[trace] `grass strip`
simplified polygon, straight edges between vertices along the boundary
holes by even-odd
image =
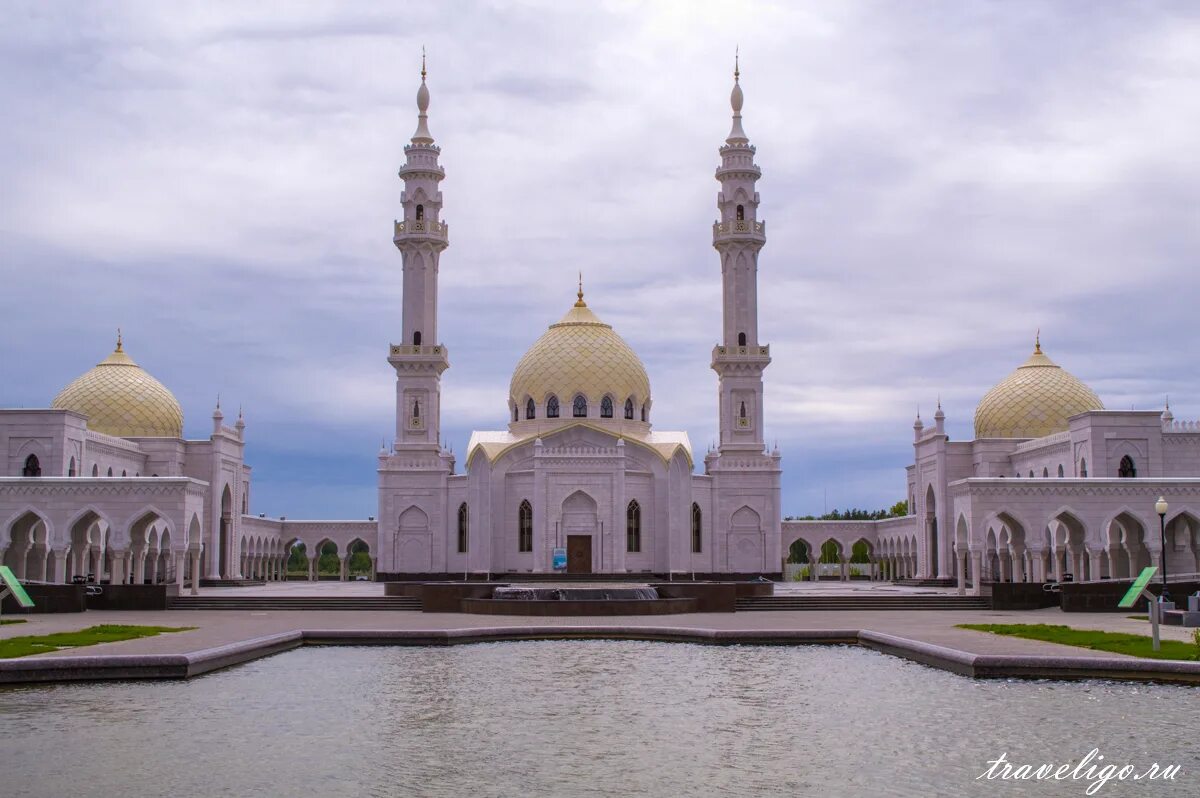
[[[0,639],[0,660],[56,651],[63,649],[155,636],[159,634],[192,630],[197,627],[137,626],[132,625],[100,625],[73,632],[63,632],[34,636],[22,636]]]
[[[960,628],[1061,644],[1145,658],[1195,661],[1200,659],[1200,647],[1191,643],[1165,639],[1161,640],[1161,651],[1152,650],[1152,640],[1149,636],[1084,629],[1077,629],[1063,625],[1033,624],[959,624]]]
[[[25,619],[0,619],[0,625],[5,625],[20,624],[25,623],[28,621]]]

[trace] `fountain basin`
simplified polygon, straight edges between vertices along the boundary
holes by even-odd
[[[638,601],[657,600],[661,598],[658,590],[648,585],[613,585],[601,584],[589,585],[567,584],[551,585],[510,585],[495,587],[491,598],[495,600],[520,601],[609,601],[617,600],[626,601],[634,600]]]

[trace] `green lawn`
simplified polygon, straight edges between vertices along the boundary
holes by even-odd
[[[64,648],[79,647],[153,636],[163,633],[187,631],[196,627],[136,626],[124,625],[99,625],[73,632],[63,632],[37,636],[20,636],[0,640],[0,658],[13,658],[42,653],[57,651]]]
[[[1200,658],[1200,646],[1193,643],[1165,639],[1161,640],[1161,650],[1156,652],[1152,648],[1152,640],[1149,636],[1071,628],[1064,625],[1030,624],[959,624],[960,628],[1050,642],[1147,658],[1196,661]]]

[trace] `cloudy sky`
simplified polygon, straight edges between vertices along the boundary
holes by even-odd
[[[917,405],[928,419],[940,394],[952,439],[969,438],[976,401],[1029,354],[1037,327],[1048,355],[1094,386],[1109,408],[1159,408],[1168,392],[1177,418],[1200,416],[1200,164],[1200,6],[1192,2],[648,2],[644,3],[4,3],[0,18],[0,406],[43,407],[72,379],[111,352],[116,327],[124,328],[127,350],[180,398],[188,436],[206,436],[218,392],[227,411],[245,406],[256,511],[299,517],[365,517],[375,513],[375,453],[394,428],[393,381],[386,345],[400,336],[400,257],[390,241],[402,184],[395,174],[414,126],[421,45],[429,49],[430,128],[443,149],[445,214],[453,233],[441,267],[441,337],[453,362],[443,381],[443,431],[458,454],[472,429],[503,428],[509,375],[522,352],[572,303],[577,271],[583,271],[589,304],[639,351],[651,374],[656,428],[688,430],[699,454],[715,436],[716,376],[707,366],[720,329],[718,257],[711,247],[717,149],[728,131],[733,48],[741,46],[746,130],[757,148],[768,243],[760,258],[761,338],[773,346],[767,381],[768,437],[784,450],[784,512],[797,515],[840,506],[882,507],[902,498]]]

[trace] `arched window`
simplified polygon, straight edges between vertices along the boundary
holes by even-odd
[[[636,553],[641,551],[641,516],[639,503],[635,500],[631,500],[628,505],[627,512],[627,551]]]
[[[26,459],[23,468],[22,475],[26,477],[40,477],[42,474],[39,458],[34,454],[30,454]]]
[[[112,477],[113,475],[113,471],[111,467],[110,466],[107,470],[107,477]]]
[[[122,470],[121,475],[122,479],[123,478],[127,476],[127,472],[124,470]]]
[[[693,503],[691,514],[691,527],[692,553],[700,553],[702,550],[702,515],[700,507],[697,503]]]
[[[1049,476],[1048,468],[1044,467],[1042,477],[1044,478],[1048,478]]]
[[[419,400],[414,400],[413,407],[413,418],[419,418],[420,416]]]
[[[94,464],[93,466],[92,473],[92,477],[98,477],[99,473],[98,464]]]
[[[1064,477],[1064,469],[1061,463],[1058,467],[1057,471],[1057,475],[1060,479]]]
[[[546,418],[559,418],[559,403],[556,396],[552,396],[547,400],[546,407]]]
[[[519,421],[519,407],[514,402],[513,409],[513,421],[515,422]]]
[[[68,475],[70,477],[76,476],[76,462],[74,457],[72,456],[69,462]]]
[[[738,332],[738,346],[746,346],[747,342],[747,337],[745,332]]]
[[[533,548],[532,539],[533,524],[532,523],[532,507],[528,500],[523,500],[520,505],[518,515],[518,550],[521,552],[531,552]]]
[[[648,405],[645,403],[643,403],[641,409],[641,421],[645,423],[648,419]]]
[[[600,416],[603,418],[613,418],[613,405],[611,397],[606,395],[601,399]]]
[[[465,502],[460,505],[458,512],[458,529],[457,544],[459,553],[464,553],[468,551],[469,535],[469,515],[468,506]]]
[[[1122,457],[1119,465],[1118,474],[1119,478],[1136,478],[1136,468],[1133,460],[1128,454]]]
[[[745,419],[747,416],[746,406],[744,400],[740,404],[740,409],[739,414],[740,418]]]
[[[573,399],[572,412],[572,416],[578,418],[583,417],[587,417],[587,401],[582,395],[578,395]]]
[[[536,409],[534,400],[531,398],[529,398],[526,403],[526,419],[534,419],[536,415]]]
[[[1080,463],[1080,477],[1086,478],[1088,474],[1087,473],[1087,467],[1086,458],[1081,458]]]
[[[1028,476],[1030,479],[1034,478],[1034,473],[1032,469],[1029,472]]]
[[[632,398],[628,398],[625,403],[624,408],[624,418],[630,420],[634,420],[634,404]]]
[[[414,331],[413,336],[413,346],[420,346],[422,342],[422,335],[420,331]]]
[[[736,220],[741,221],[745,220],[745,213],[743,205],[740,204],[736,206]]]
[[[424,221],[424,210],[423,205],[419,204],[416,207],[415,216],[416,221]]]

